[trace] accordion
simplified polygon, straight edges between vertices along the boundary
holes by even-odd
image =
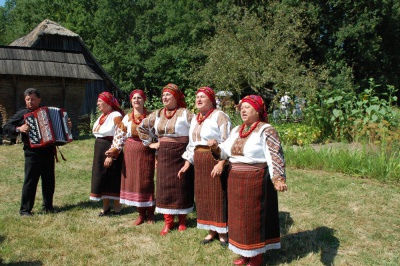
[[[66,111],[62,109],[55,107],[41,107],[33,111],[28,113],[24,115],[25,123],[31,128],[28,134],[29,143],[31,148],[43,147],[52,144],[59,146],[66,144],[72,141],[72,135],[70,130],[67,125],[68,121],[68,115]]]

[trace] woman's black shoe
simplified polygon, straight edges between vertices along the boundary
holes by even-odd
[[[211,239],[204,239],[200,241],[200,243],[205,245],[206,244],[212,243],[211,242],[215,239],[213,238]]]
[[[107,216],[111,214],[110,207],[108,210],[104,210],[99,213],[98,216],[100,217]]]
[[[223,247],[228,247],[229,246],[229,242],[223,241],[220,240],[220,245]]]
[[[218,234],[214,235],[211,239],[206,239],[206,238],[200,241],[200,243],[206,245],[204,244],[209,244],[210,243],[215,239]]]

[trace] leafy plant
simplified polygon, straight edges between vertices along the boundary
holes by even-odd
[[[399,124],[397,116],[393,108],[393,103],[397,102],[396,90],[393,86],[387,86],[387,92],[379,95],[375,92],[380,85],[375,84],[374,79],[369,79],[370,87],[364,90],[361,94],[357,95],[354,91],[346,91],[339,88],[330,90],[322,89],[318,101],[307,106],[305,110],[306,121],[311,125],[320,128],[323,137],[339,141],[359,141],[363,140],[370,141],[381,141],[384,136],[386,131],[395,131]]]

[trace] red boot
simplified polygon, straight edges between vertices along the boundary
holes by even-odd
[[[146,208],[147,214],[147,218],[146,222],[149,224],[154,224],[155,222],[155,215],[154,217],[155,206],[150,206],[152,207],[148,207]]]
[[[233,264],[236,265],[245,265],[249,262],[250,258],[242,256],[241,257],[235,260],[234,260]]]
[[[188,215],[184,214],[180,214],[178,215],[179,223],[178,231],[182,231],[186,230],[186,216]]]
[[[245,266],[261,266],[263,262],[263,254],[260,254],[254,257],[251,257],[249,263]]]
[[[169,214],[164,214],[165,225],[163,229],[163,230],[159,233],[163,236],[167,234],[168,234],[169,230],[173,229],[174,225],[174,216]]]
[[[144,207],[137,207],[138,213],[139,211],[139,216],[134,220],[133,224],[136,226],[140,225],[140,224],[144,223],[144,222],[146,219],[146,208]]]

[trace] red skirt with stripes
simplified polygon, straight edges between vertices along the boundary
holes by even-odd
[[[210,149],[199,148],[195,150],[194,155],[195,185],[195,195],[197,218],[197,228],[215,231],[219,233],[227,233],[227,169],[225,169],[220,177],[216,178],[211,177],[211,172],[218,161],[214,159]]]
[[[128,138],[124,148],[124,161],[122,167],[121,182],[120,203],[138,207],[147,207],[155,205],[154,192],[154,178],[155,156],[154,150],[143,145],[142,141],[138,138]]]
[[[232,251],[243,256],[252,257],[262,253],[269,249],[275,249],[280,248],[280,235],[278,205],[277,191],[276,192],[269,176],[268,168],[262,168],[248,167],[244,164],[232,164],[228,179],[228,197],[229,247]]]
[[[193,210],[194,200],[194,186],[193,167],[190,167],[183,177],[180,180],[177,175],[184,164],[184,160],[181,156],[186,149],[187,143],[182,143],[161,141],[158,151],[157,158],[157,169],[156,192],[156,211],[160,213],[171,214],[187,214]]]

